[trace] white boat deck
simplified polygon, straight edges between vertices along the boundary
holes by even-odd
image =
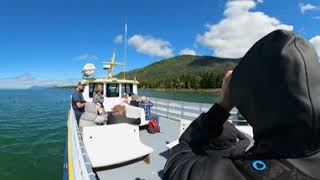
[[[163,171],[169,152],[169,151],[166,145],[169,143],[174,144],[179,137],[181,129],[185,129],[186,127],[180,125],[180,120],[191,121],[195,119],[203,112],[207,112],[212,105],[210,104],[193,103],[152,98],[154,105],[151,112],[160,115],[160,124],[161,132],[156,134],[149,134],[146,129],[142,129],[139,131],[140,141],[153,149],[153,151],[150,156],[150,164],[147,164],[141,159],[133,161],[123,164],[105,168],[93,169],[88,155],[81,138],[79,129],[76,123],[72,108],[68,123],[68,156],[70,165],[68,169],[69,171],[69,177],[72,176],[76,179],[93,180],[97,179],[104,180],[108,179],[115,180],[157,180],[162,179]],[[234,122],[244,122],[241,120],[237,120],[237,110],[231,111],[231,115],[230,119]],[[252,129],[248,126],[237,127],[242,131],[252,135]],[[126,150],[130,151],[130,147]]]
[[[140,136],[141,142],[149,146],[155,150],[151,155],[151,163],[147,164],[142,160],[135,162],[131,164],[122,166],[115,168],[106,170],[102,169],[95,170],[97,175],[100,180],[110,179],[115,180],[157,180],[162,179],[162,175],[164,166],[166,162],[166,158],[168,154],[168,150],[166,147],[166,142],[171,142],[177,139],[179,135],[179,130],[180,122],[161,117],[160,118],[160,122],[161,132],[156,134],[149,134],[146,129],[140,130]]]

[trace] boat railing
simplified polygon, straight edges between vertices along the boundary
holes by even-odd
[[[91,162],[90,161],[82,140],[81,137],[80,130],[77,124],[74,112],[72,108],[71,107],[69,112],[68,129],[68,143],[70,143],[70,145],[68,145],[68,153],[69,159],[68,163],[69,173],[69,177],[72,176],[74,177],[70,179],[85,180],[96,180],[95,174],[92,170]]]
[[[154,105],[151,110],[152,113],[159,115],[159,116],[178,121],[182,120],[180,119],[187,120],[191,120],[191,121],[195,119],[202,113],[206,112],[211,108],[212,104],[204,103],[189,102],[183,101],[165,99],[155,98],[151,97],[150,99],[153,103]],[[230,118],[232,122],[239,123],[246,123],[246,120],[239,120],[238,117],[238,110],[234,107],[230,112],[231,115]]]

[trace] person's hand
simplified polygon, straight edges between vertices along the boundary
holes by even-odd
[[[227,111],[229,112],[234,106],[234,105],[231,99],[230,92],[230,83],[232,76],[232,71],[230,70],[231,71],[227,71],[223,80],[221,96],[221,100],[218,104],[222,107]]]

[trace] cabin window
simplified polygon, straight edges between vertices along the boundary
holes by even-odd
[[[106,92],[107,97],[119,97],[119,84],[111,83],[112,84],[107,84],[107,94]]]
[[[130,97],[133,93],[133,84],[122,84],[121,92],[122,94],[125,93],[129,95]]]
[[[95,90],[96,85],[98,84],[102,85],[102,88],[104,89],[104,84],[102,83],[90,83],[89,86],[89,97],[92,98],[93,96],[93,94]],[[102,92],[102,94],[104,94],[104,90]]]

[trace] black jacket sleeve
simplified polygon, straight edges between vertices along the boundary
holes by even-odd
[[[140,125],[141,121],[140,118],[126,118],[125,122],[131,124],[136,125]]]
[[[222,133],[224,123],[228,118],[230,114],[219,105],[215,103],[208,112],[202,114],[195,120],[191,124],[187,129],[181,136],[179,140],[179,144],[172,149],[164,169],[164,179],[180,179],[186,180],[188,179],[193,180],[198,179],[201,174],[205,173],[206,167],[210,166],[211,161],[206,151],[206,148],[209,144],[210,140],[218,136]]]
[[[125,116],[121,116],[109,115],[108,119],[107,124],[111,124],[126,123],[136,125],[140,125],[141,121],[140,118],[129,118]]]
[[[191,146],[190,147],[207,145],[209,142],[209,140],[220,135],[221,134],[223,129],[223,125],[230,115],[228,112],[223,109],[220,105],[216,104],[214,104],[207,113],[204,113],[199,116],[196,120],[192,122],[190,126],[181,136],[179,140],[180,142],[184,142]]]

